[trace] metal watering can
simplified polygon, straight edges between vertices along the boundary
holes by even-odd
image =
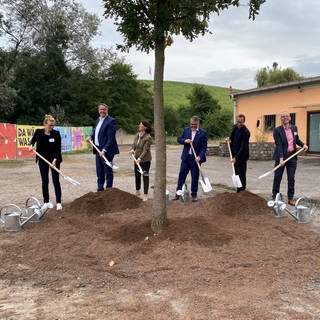
[[[4,224],[4,230],[6,231],[15,232],[20,230],[23,225],[29,221],[38,221],[48,209],[53,207],[51,203],[41,206],[39,202],[35,197],[29,197],[26,202],[26,207],[24,211],[18,206],[14,204],[7,204],[3,206],[0,210],[0,222]],[[34,201],[31,204],[30,201],[32,200]]]
[[[18,231],[20,230],[22,225],[21,222],[22,211],[21,208],[14,204],[7,204],[1,208],[0,213],[0,222],[4,224],[4,230],[7,231]],[[11,209],[14,208],[14,210]],[[11,210],[8,209],[10,208]]]
[[[39,201],[34,197],[29,197],[26,201],[25,205],[26,215],[25,213],[25,218],[31,218],[27,221],[36,222],[38,222],[40,219],[49,208],[53,208],[53,206],[50,202],[45,204],[42,207]]]
[[[278,217],[282,217],[287,213],[293,217],[297,223],[309,223],[314,215],[315,207],[311,200],[305,197],[300,197],[296,202],[294,208],[294,210],[289,210],[286,206],[286,204],[282,201],[282,197],[280,193],[278,193],[274,202],[273,200],[268,201],[268,206],[273,208],[275,216]]]
[[[176,192],[180,197],[180,203],[190,203],[191,201],[190,193],[188,189],[187,190],[187,185],[185,184],[183,185],[181,190],[177,190],[177,192]]]
[[[275,217],[278,218],[286,217],[285,208],[286,210],[286,203],[283,201],[281,193],[278,193],[275,198],[275,200],[269,200],[267,203],[268,207],[273,208],[274,214]]]

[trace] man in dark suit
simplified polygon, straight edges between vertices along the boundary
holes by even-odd
[[[192,116],[190,120],[190,127],[185,128],[181,135],[179,136],[177,140],[179,143],[184,145],[183,150],[181,156],[181,162],[180,169],[176,191],[181,190],[184,184],[189,171],[191,171],[191,191],[192,201],[195,202],[198,200],[197,197],[199,174],[199,170],[198,166],[196,162],[200,164],[206,161],[207,141],[207,133],[199,127],[200,123],[200,118],[196,116]],[[191,141],[195,150],[196,157],[194,157],[191,147]],[[174,200],[178,200],[180,196],[176,193]]]
[[[279,194],[280,186],[284,170],[284,167],[286,167],[287,173],[288,186],[287,190],[288,202],[289,205],[295,205],[294,197],[295,185],[295,173],[297,165],[297,155],[285,163],[283,161],[296,152],[296,145],[302,147],[305,151],[308,150],[308,146],[303,143],[299,138],[297,128],[295,125],[291,125],[290,122],[291,118],[289,112],[282,112],[281,115],[281,122],[282,124],[274,129],[273,134],[274,139],[275,143],[275,150],[273,158],[275,161],[275,166],[281,164],[281,167],[275,171],[273,183],[272,194],[274,200],[278,192]]]
[[[112,162],[114,155],[119,154],[118,146],[116,140],[116,125],[114,119],[108,115],[108,106],[101,102],[98,106],[98,111],[100,116],[97,120],[95,129],[90,137],[96,146],[99,148],[100,152],[97,152],[94,147],[93,152],[96,156],[96,162],[97,184],[97,191],[101,191],[104,190],[104,185],[106,182],[106,188],[111,188],[113,184],[113,173],[112,169],[107,165],[103,159],[103,155],[107,158],[109,162]]]
[[[242,188],[237,188],[237,192],[244,191],[246,188],[246,180],[247,162],[249,158],[249,146],[250,132],[245,125],[245,117],[242,113],[237,116],[236,122],[231,133],[229,140],[231,145],[232,161],[234,164],[235,170],[235,174],[239,175],[240,180],[242,184]]]

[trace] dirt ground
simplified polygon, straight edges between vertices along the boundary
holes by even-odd
[[[152,200],[145,202],[133,195],[133,174],[130,160],[125,164],[115,178],[115,188],[99,193],[95,192],[95,179],[93,159],[88,155],[65,156],[64,171],[81,182],[81,187],[77,188],[62,180],[63,198],[63,209],[60,213],[54,209],[49,210],[38,223],[26,223],[20,232],[5,232],[0,226],[0,319],[60,319],[212,319],[320,319],[320,242],[318,223],[298,224],[290,217],[275,218],[265,199],[249,192],[237,194],[230,190],[214,188],[214,192],[206,197],[200,193],[200,202],[184,204],[168,200],[167,211],[169,225],[161,234],[155,235],[151,232]],[[32,160],[19,163],[0,164],[1,189],[0,206],[7,202],[22,205],[29,194],[41,198],[38,172]],[[175,182],[172,176],[168,181],[169,191],[174,190]]]

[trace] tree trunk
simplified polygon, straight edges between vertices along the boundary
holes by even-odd
[[[159,233],[167,224],[166,194],[166,144],[164,122],[163,88],[164,63],[165,61],[165,43],[164,39],[155,43],[155,57],[154,80],[154,124],[155,134],[156,162],[154,185],[153,215],[151,227],[155,233]]]

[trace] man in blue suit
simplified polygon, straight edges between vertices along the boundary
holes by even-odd
[[[184,145],[183,150],[181,156],[181,162],[180,169],[176,191],[181,190],[186,180],[189,171],[191,171],[191,191],[192,201],[195,202],[198,200],[197,197],[199,174],[199,170],[198,166],[196,162],[200,164],[206,161],[207,141],[207,133],[199,127],[200,123],[200,119],[197,115],[190,118],[190,127],[185,128],[181,135],[177,138],[177,142]],[[194,157],[191,147],[191,141],[195,150],[196,157]],[[180,196],[176,193],[174,200],[178,200]]]
[[[119,154],[118,146],[116,140],[116,124],[114,119],[108,115],[108,106],[101,102],[98,106],[98,111],[100,116],[97,120],[95,129],[90,137],[96,146],[99,148],[100,152],[97,152],[93,147],[93,153],[96,154],[96,163],[97,185],[97,191],[101,191],[104,190],[104,185],[106,182],[106,188],[111,188],[113,184],[113,173],[112,169],[107,165],[103,159],[103,155],[107,158],[109,162],[112,162],[114,155]]]
[[[295,205],[294,197],[295,185],[295,173],[297,165],[297,156],[284,163],[285,158],[286,159],[296,152],[296,145],[302,147],[305,151],[308,150],[308,146],[303,143],[299,138],[296,125],[290,125],[290,114],[284,111],[281,115],[281,125],[275,128],[273,133],[275,144],[275,150],[273,158],[275,161],[275,166],[281,164],[281,167],[275,171],[273,183],[272,194],[274,200],[278,192],[279,194],[280,186],[284,170],[284,167],[286,167],[287,173],[288,186],[287,190],[288,202],[289,205]]]

